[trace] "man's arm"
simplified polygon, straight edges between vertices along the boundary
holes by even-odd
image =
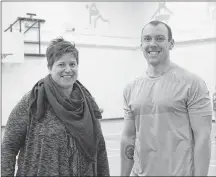
[[[135,137],[135,124],[133,119],[125,119],[124,121],[124,125],[121,137],[121,142],[120,146],[121,154],[120,152],[121,164],[121,176],[130,176],[131,171],[134,163],[133,157],[134,153]]]
[[[208,90],[205,83],[201,80],[200,82],[194,82],[192,86],[189,94],[188,105],[188,111],[190,119],[191,126],[194,136],[195,145],[194,150],[194,164],[195,170],[194,175],[197,176],[206,176],[208,175],[208,171],[211,155],[211,139],[212,117],[212,108]]]
[[[130,107],[128,104],[128,99],[129,99],[127,95],[128,93],[126,89],[125,88],[124,95],[124,108],[123,106],[124,112],[124,121],[123,130],[121,136],[120,148],[121,170],[121,176],[130,176],[130,175],[134,162],[133,155],[134,157],[134,149],[136,133],[135,124],[135,120]]]

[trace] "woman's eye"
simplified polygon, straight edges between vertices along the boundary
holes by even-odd
[[[75,63],[71,63],[71,67],[72,65],[73,67],[77,65]]]
[[[60,67],[63,67],[64,65],[65,64],[62,63],[58,64]]]

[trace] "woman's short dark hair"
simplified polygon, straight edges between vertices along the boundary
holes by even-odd
[[[153,21],[151,21],[143,27],[142,32],[143,33],[144,28],[149,24],[154,25],[152,26],[156,26],[160,24],[161,24],[165,25],[168,31],[168,41],[172,40],[172,31],[170,27],[168,27],[170,26],[165,23],[161,21],[155,20]]]
[[[71,53],[76,59],[78,65],[79,61],[79,53],[75,46],[75,44],[65,40],[61,37],[59,38],[57,38],[51,41],[46,51],[46,55],[48,64],[48,67],[52,68],[54,62],[58,60],[61,56],[67,53]]]

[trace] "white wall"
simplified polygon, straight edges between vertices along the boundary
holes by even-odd
[[[104,109],[103,117],[108,118],[123,117],[122,106],[122,96],[123,90],[126,84],[131,81],[135,78],[143,74],[145,70],[146,66],[145,60],[142,56],[141,52],[136,50],[112,49],[90,48],[79,47],[80,56],[79,75],[79,79],[90,91],[97,101],[100,107]],[[28,91],[29,91],[38,80],[43,77],[48,73],[46,66],[46,59],[28,59],[26,58],[25,62],[21,64],[16,64],[12,65],[7,63],[2,65],[2,104],[2,114],[3,118],[2,123],[4,126],[12,109],[16,104],[19,99]]]
[[[11,23],[13,23],[18,16],[26,16],[27,11],[28,12],[36,13],[38,18],[46,19],[46,22],[44,28],[56,33],[58,35],[66,29],[74,27],[78,30],[82,30],[86,28],[91,31],[92,27],[89,23],[88,9],[84,6],[91,4],[91,2],[2,2],[2,29],[6,29]],[[96,2],[97,7],[105,19],[108,19],[110,23],[108,24],[98,20],[97,32],[111,35],[122,36],[133,36],[139,37],[142,28],[151,18],[158,8],[158,2]],[[213,36],[216,34],[215,29],[215,20],[212,19],[212,15],[207,11],[208,3],[206,2],[167,2],[166,4],[167,8],[173,12],[168,23],[172,28],[177,40],[187,39],[199,37]],[[160,13],[167,13],[165,10]]]
[[[208,2],[168,2],[167,6],[173,13],[170,17],[169,23],[167,23],[171,26],[173,33],[173,35],[176,41],[182,41],[194,39],[199,39],[203,38],[216,37],[216,21],[212,18],[211,13],[207,10],[208,6]]]
[[[83,30],[85,28],[92,29],[92,25],[89,25],[89,20],[88,9],[84,6],[91,4],[91,2],[2,2],[2,28],[5,29],[12,23],[13,23],[18,16],[26,16],[26,12],[36,13],[38,18],[41,18],[46,20],[44,27],[44,29],[47,29],[59,35],[62,32],[67,28],[71,28],[74,27],[79,30]],[[140,35],[141,27],[150,19],[151,13],[157,9],[157,2],[96,2],[97,7],[103,16],[105,18],[109,20],[109,24],[100,22],[102,21],[98,19],[98,25],[96,30],[101,33],[113,35],[129,36]]]
[[[113,42],[111,38],[104,38],[97,47],[93,47],[94,41],[87,47],[79,46],[80,54],[80,63],[79,78],[95,97],[100,107],[104,109],[104,118],[123,117],[122,106],[122,92],[125,85],[136,77],[142,75],[146,68],[146,63],[140,50],[132,50],[139,47],[139,38],[141,29],[145,23],[149,20],[157,8],[157,3],[140,3],[136,2],[120,3],[115,3],[101,2],[96,4],[101,11],[110,21],[110,25],[106,26],[104,23],[99,23],[99,27],[93,31],[100,35],[102,34],[107,35],[132,37],[131,41],[124,38],[120,38]],[[92,28],[88,26],[88,15],[85,8],[86,2],[78,3],[59,3],[55,2],[49,3],[33,2],[29,3],[23,2],[3,2],[2,7],[2,28],[5,29],[7,25],[13,22],[17,16],[25,16],[25,13],[30,12],[37,13],[37,17],[47,19],[45,28],[47,34],[52,33],[57,36],[64,33],[66,27],[75,25],[81,31],[87,26],[90,32]],[[2,64],[2,125],[5,125],[11,110],[20,98],[41,78],[47,74],[46,62],[45,58],[26,58],[23,64]],[[206,81],[211,93],[215,86],[215,74],[216,67],[215,56],[215,42],[209,42],[207,43],[196,43],[189,45],[176,46],[171,53],[173,61],[193,72],[199,75]],[[178,34],[177,39],[181,39],[181,34],[186,40],[185,31],[193,34],[192,27],[188,32],[183,19],[188,18],[184,15],[178,26],[182,28],[183,32],[174,30],[174,39],[176,34]],[[43,38],[43,51],[44,53],[49,38],[48,36]],[[176,16],[177,19],[175,24],[173,18],[171,25],[174,26],[180,21]],[[67,33],[71,37],[66,37],[67,40],[73,40],[72,33]],[[103,46],[111,41],[109,48]],[[200,7],[194,5],[193,10],[199,9]],[[121,48],[115,48],[118,44]],[[170,4],[172,8],[177,7]],[[196,16],[197,12],[191,15]],[[124,46],[130,46],[128,49]],[[180,14],[179,10],[176,14]]]
[[[79,79],[91,92],[96,99],[100,107],[104,109],[104,118],[110,118],[121,117],[123,116],[122,103],[123,99],[122,94],[124,88],[126,84],[144,73],[147,67],[145,59],[144,59],[140,50],[119,49],[103,48],[92,48],[78,47],[80,54]],[[2,104],[2,117],[3,115],[2,124],[4,125],[11,110],[17,102],[37,81],[48,73],[46,66],[46,59],[44,58],[34,59],[26,58],[25,62],[21,64],[2,64],[2,99],[3,97]],[[215,69],[215,62],[216,58],[215,49],[216,42],[211,42],[201,43],[197,43],[189,45],[177,45],[171,52],[171,60],[183,67],[196,74],[205,80],[210,91],[211,98],[216,84]]]
[[[96,99],[100,107],[104,108],[104,112],[103,114],[104,118],[108,118],[123,117],[123,111],[122,107],[123,99],[123,90],[127,83],[128,83],[137,77],[142,75],[144,73],[146,66],[145,60],[142,56],[141,52],[136,50],[135,51],[129,50],[117,50],[107,49],[103,50],[99,49],[80,48],[80,55],[81,59],[80,64],[80,79],[87,87],[91,91],[93,95]]]
[[[85,6],[91,3],[83,2],[79,3],[71,2],[65,2],[61,3],[57,2],[3,2],[2,7],[2,30],[6,29],[18,16],[26,16],[26,12],[36,13],[38,18],[46,19],[46,22],[42,29],[42,41],[46,43],[52,38],[49,37],[59,36],[64,34],[65,30],[71,27],[75,27],[78,33],[83,31],[92,32],[97,35],[105,35],[133,37],[137,35],[139,36],[142,27],[149,19],[151,15],[150,11],[154,11],[157,7],[157,3],[151,3],[145,2],[141,3],[123,2],[124,3],[116,2],[112,3],[106,2],[97,2],[96,4],[102,15],[110,21],[109,26],[99,20],[97,29],[93,29],[89,22],[88,11]],[[144,60],[138,56],[141,54],[129,49],[119,49],[111,50],[112,46],[116,46],[119,40],[121,47],[130,46],[137,47],[139,39],[135,39],[135,43],[131,43],[130,39],[117,39],[113,42],[108,38],[104,38],[104,41],[100,41],[99,48],[90,49],[86,48],[80,48],[80,78],[93,93],[98,101],[100,107],[104,108],[104,117],[108,118],[113,117],[118,117],[122,116],[121,101],[122,90],[126,82],[138,75],[144,70],[136,70],[132,72],[132,65],[136,68],[145,65]],[[2,111],[3,120],[2,123],[4,126],[11,110],[24,93],[30,89],[36,81],[47,74],[46,63],[45,59],[26,59],[25,62],[21,64],[3,64],[2,81],[3,100]],[[117,103],[117,107],[109,100],[110,96],[109,92],[115,95],[113,102]],[[29,33],[25,35],[25,39],[29,39],[36,40]],[[101,45],[105,45],[109,44],[111,48],[101,49]],[[98,79],[101,84],[97,87],[102,89],[96,90],[96,82]],[[114,70],[119,73],[114,77]],[[73,37],[66,37],[67,40],[73,39]],[[42,48],[43,54],[45,50],[44,45]],[[105,94],[101,94],[101,90],[104,90]],[[25,51],[30,49],[25,46]],[[110,87],[117,84],[115,88]],[[132,74],[127,74],[129,70]],[[90,44],[94,45],[95,41]],[[86,43],[90,41],[87,39]]]

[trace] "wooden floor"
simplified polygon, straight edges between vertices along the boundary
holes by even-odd
[[[123,120],[110,120],[108,121],[101,121],[102,129],[105,139],[108,153],[108,157],[109,161],[111,176],[119,176],[120,174],[120,134],[123,123]],[[209,169],[209,173],[208,176],[216,176],[216,124],[214,123],[213,122],[212,133],[212,144],[211,161]],[[4,130],[4,129],[2,129],[2,136],[3,138]]]

